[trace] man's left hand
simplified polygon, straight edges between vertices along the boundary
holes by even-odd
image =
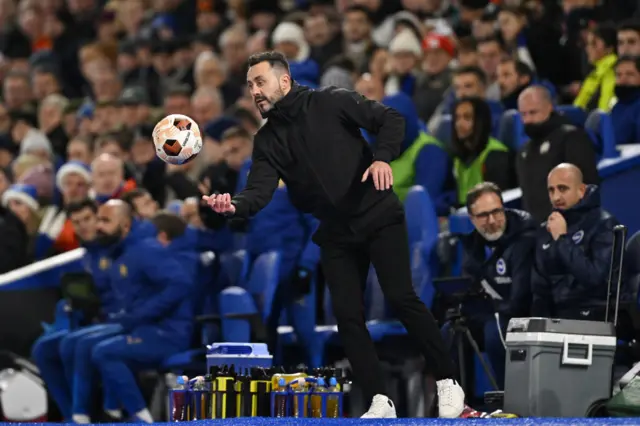
[[[547,223],[547,229],[551,234],[554,240],[557,240],[561,236],[567,234],[567,224],[565,219],[560,212],[553,212],[549,217]]]
[[[370,175],[373,179],[375,188],[378,190],[388,190],[393,184],[393,177],[392,170],[389,164],[382,161],[374,161],[370,167],[366,170],[362,177],[362,182],[365,182]]]

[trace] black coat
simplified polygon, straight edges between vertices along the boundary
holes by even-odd
[[[507,227],[502,237],[492,242],[485,240],[476,230],[462,240],[464,249],[463,266],[464,274],[472,277],[478,281],[485,280],[504,300],[494,302],[496,311],[509,317],[528,316],[531,300],[531,273],[533,265],[533,255],[535,248],[536,224],[528,212],[506,208]],[[487,258],[487,248],[491,249],[491,254]]]
[[[0,207],[0,274],[6,273],[23,266],[28,263],[28,253],[29,239],[25,225],[9,210],[1,206]]]
[[[540,223],[546,220],[552,210],[547,190],[547,176],[553,168],[562,163],[572,163],[582,171],[585,184],[599,184],[599,178],[597,168],[597,160],[593,142],[585,131],[570,124],[559,114],[553,113],[548,122],[549,131],[545,137],[537,139],[531,139],[523,145],[517,155],[516,166],[519,184],[522,190],[523,209],[531,213],[535,220]]]
[[[294,84],[290,92],[269,111],[267,123],[259,130],[255,137],[252,164],[245,189],[233,198],[237,217],[250,217],[266,206],[281,178],[287,186],[292,204],[304,213],[310,213],[322,222],[346,225],[354,232],[365,229],[379,213],[400,202],[392,190],[376,191],[371,178],[362,183],[360,178],[373,161],[390,162],[398,156],[404,139],[404,119],[399,113],[377,102],[368,99],[355,92],[333,87],[317,90]],[[361,127],[376,135],[378,142],[374,153],[361,134]]]
[[[618,224],[618,220],[600,207],[600,195],[597,186],[589,185],[584,197],[576,206],[561,212],[567,223],[567,233],[554,241],[551,235],[546,229],[546,223],[541,224],[536,241],[535,267],[532,279],[533,301],[533,314],[537,316],[550,316],[563,317],[563,311],[572,312],[578,309],[598,308],[604,306],[607,298],[607,282],[609,273],[613,241],[613,228]]]

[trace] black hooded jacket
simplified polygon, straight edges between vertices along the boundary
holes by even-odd
[[[495,301],[495,307],[498,312],[509,317],[528,316],[531,300],[531,274],[533,263],[533,255],[535,248],[536,224],[528,212],[512,209],[505,209],[506,219],[506,231],[497,241],[487,241],[476,230],[462,240],[464,249],[463,268],[464,273],[479,281],[484,280],[502,297],[503,301]],[[487,248],[492,253],[487,256]]]
[[[604,306],[607,298],[607,281],[609,273],[613,241],[613,228],[619,223],[615,218],[601,208],[599,189],[594,185],[589,185],[583,199],[573,207],[561,212],[567,223],[567,233],[554,240],[546,228],[546,222],[541,225],[536,241],[535,266],[532,279],[533,301],[533,314],[537,316],[551,316],[562,317],[563,311],[570,312],[580,309],[588,309]]]
[[[281,178],[287,186],[292,204],[303,212],[312,214],[322,222],[338,223],[347,226],[354,232],[360,231],[369,225],[378,213],[400,202],[392,190],[376,191],[371,178],[363,183],[360,178],[373,161],[390,162],[398,156],[404,137],[405,126],[403,117],[395,111],[377,102],[368,99],[353,91],[331,87],[315,90],[294,83],[289,93],[274,105],[267,115],[268,120],[255,136],[251,167],[245,189],[231,199],[236,209],[236,216],[245,218],[254,215],[268,204]],[[361,127],[377,135],[378,144],[374,153],[361,135]]]
[[[540,223],[546,220],[552,210],[547,190],[547,177],[551,170],[556,166],[562,163],[571,163],[578,167],[583,175],[584,182],[588,184],[599,184],[596,154],[593,142],[584,129],[578,128],[570,123],[566,117],[554,112],[547,121],[540,125],[540,135],[527,141],[519,150],[516,160],[516,167],[519,184],[522,190],[523,209],[531,213],[534,218]]]

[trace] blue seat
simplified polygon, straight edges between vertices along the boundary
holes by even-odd
[[[431,280],[432,278],[425,255],[425,249],[422,242],[417,242],[411,249],[411,267],[413,286],[421,301],[428,307],[432,307],[435,291]],[[406,331],[401,322],[388,316],[381,318],[371,318],[367,322],[367,327],[374,342],[378,342],[386,337],[406,335]],[[379,286],[377,279],[370,281],[371,286]],[[368,308],[368,312],[372,312],[371,308]]]
[[[448,115],[443,115],[438,125],[435,129],[432,129],[432,133],[435,138],[441,142],[446,146],[451,146],[452,137],[453,121],[451,115],[447,114]]]
[[[526,142],[528,138],[524,132],[524,127],[519,114],[517,110],[513,109],[504,112],[501,118],[497,138],[510,149],[516,153],[522,145]]]
[[[472,232],[474,228],[469,216],[467,213],[456,213],[449,216],[449,228],[451,234],[468,234]],[[452,267],[452,273],[454,276],[458,276],[462,274],[462,266],[463,248],[461,243],[459,242],[456,248],[456,255]]]
[[[197,346],[189,350],[174,355],[170,357],[163,362],[163,370],[181,374],[186,371],[193,372],[202,372],[206,367],[206,345],[211,343],[216,336],[218,331],[219,319],[219,314],[217,306],[217,301],[219,289],[212,284],[213,278],[212,281],[199,281],[195,295],[196,300],[195,307],[195,319],[196,325],[194,333],[194,341],[198,342]],[[200,256],[199,273],[199,277],[214,276],[216,261],[214,252],[205,252]]]
[[[271,313],[271,308],[276,289],[279,281],[280,253],[275,251],[271,251],[258,256],[252,265],[250,274],[244,286],[234,286],[223,289],[219,297],[219,307],[221,322],[222,341],[230,342],[251,342],[252,333],[264,334],[265,330],[264,326]]]
[[[422,186],[416,185],[411,188],[408,192],[404,203],[406,220],[410,248],[417,242],[422,241],[429,247],[437,242],[439,227],[438,219],[434,205],[426,189]]]
[[[435,207],[427,191],[424,187],[416,185],[410,189],[405,200],[405,213],[408,233],[409,247],[414,248],[416,243],[421,242],[421,246],[424,259],[433,276],[439,275],[439,263],[437,255],[436,247],[438,243],[439,231],[439,221]]]
[[[594,140],[597,153],[601,154],[601,158],[606,159],[619,157],[619,153],[616,149],[615,136],[613,124],[611,116],[602,110],[595,110],[590,112],[585,122],[585,129]]]
[[[558,105],[555,109],[558,113],[564,116],[568,119],[576,126],[583,128],[585,127],[585,123],[587,119],[587,113],[581,108],[571,105]]]
[[[242,286],[248,271],[248,257],[245,250],[237,250],[235,251],[222,253],[219,257],[220,270],[218,276],[218,280],[217,287],[223,289],[232,286]]]
[[[310,292],[305,296],[284,307],[281,320],[278,329],[278,335],[276,345],[274,352],[274,363],[281,365],[284,347],[294,345],[303,345],[308,356],[307,365],[312,368],[322,367],[322,344],[319,340],[315,331],[316,327],[316,283],[314,279],[311,285]]]

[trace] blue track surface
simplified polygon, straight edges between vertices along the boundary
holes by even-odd
[[[213,420],[193,422],[187,422],[191,426],[246,426],[263,426],[276,424],[283,426],[311,426],[315,425],[330,426],[343,426],[347,425],[356,426],[442,426],[452,425],[481,426],[503,425],[505,424],[514,425],[545,426],[560,426],[605,425],[609,426],[622,425],[640,425],[640,418],[632,418],[616,419],[612,418],[602,419],[556,419],[534,418],[512,419],[460,419],[456,420],[438,419],[391,419],[387,420],[373,419],[369,420],[353,419],[286,419],[264,418],[243,418],[239,419]],[[0,423],[0,426],[15,426],[19,423]],[[156,423],[162,425],[175,425],[175,423]],[[34,426],[38,423],[30,423],[25,425]],[[57,425],[52,423],[44,423],[48,425]],[[117,426],[123,423],[111,424]],[[99,424],[104,426],[109,424]]]

